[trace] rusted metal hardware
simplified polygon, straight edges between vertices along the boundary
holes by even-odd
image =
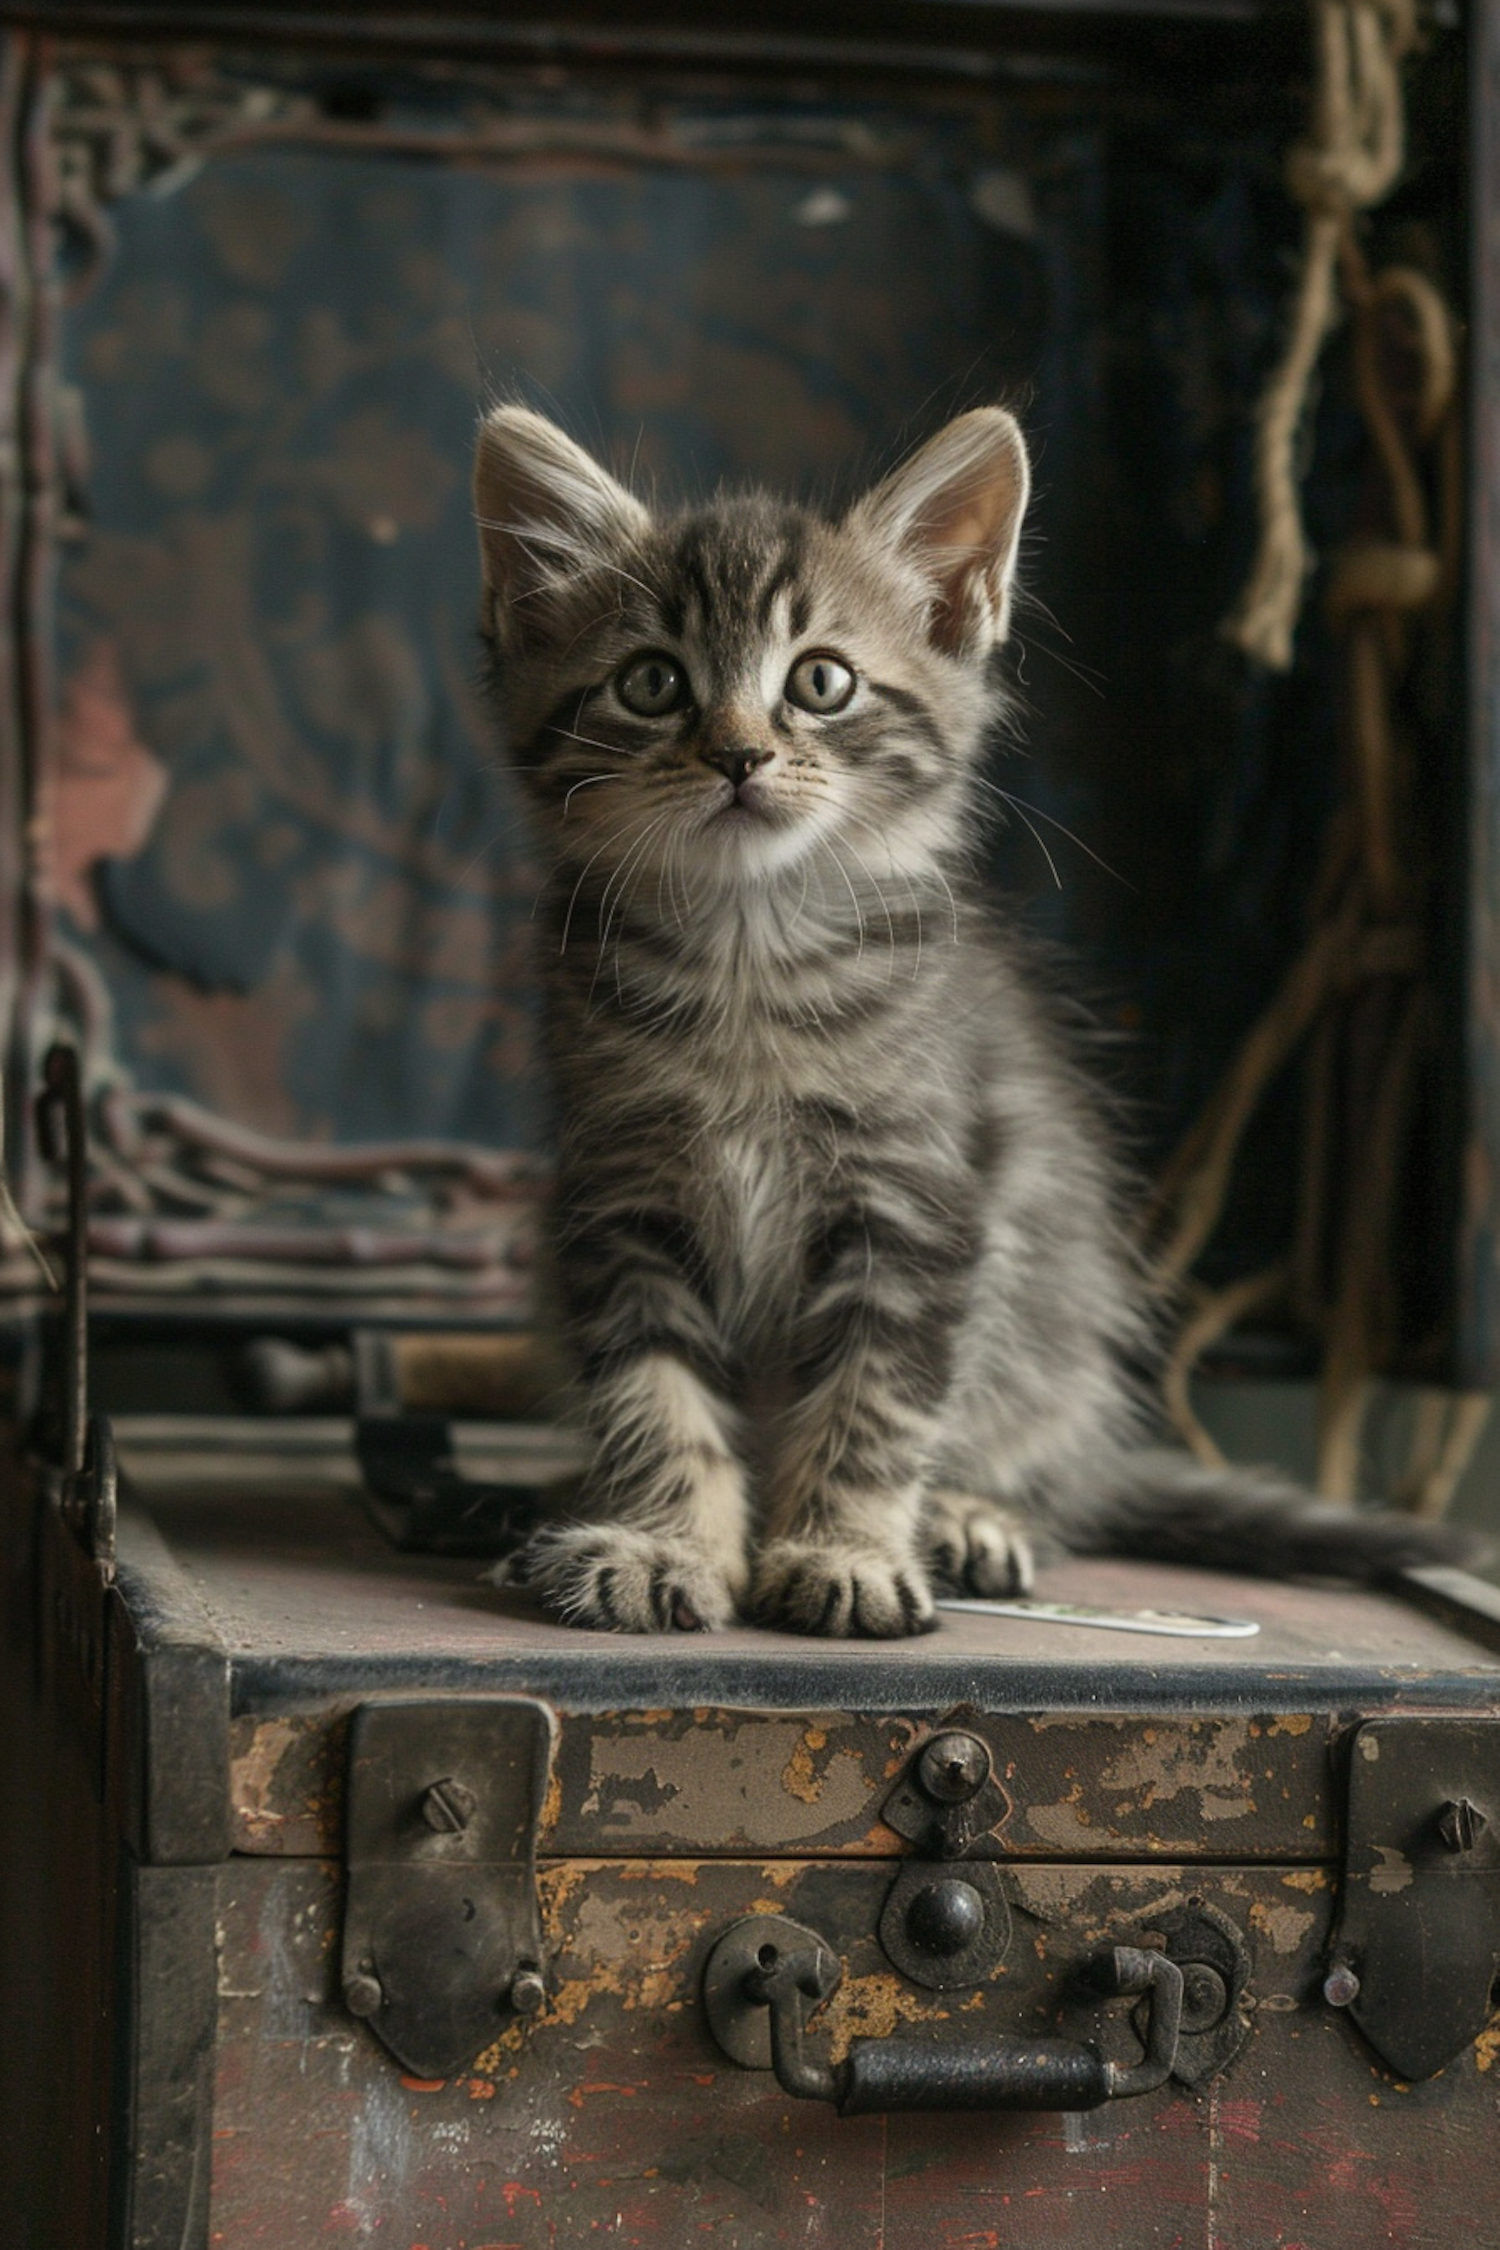
[[[886,1956],[911,1981],[931,1991],[973,1987],[987,1980],[1006,1956],[1013,1930],[1010,1904],[999,1872],[988,1855],[1002,1848],[996,1832],[1010,1815],[1011,1801],[994,1778],[992,1752],[980,1735],[949,1728],[920,1745],[885,1802],[884,1819],[926,1854],[904,1863],[884,1902],[877,1933]],[[1227,1917],[1195,1900],[1159,1920],[1155,1936],[1182,1976],[1181,2023],[1171,2074],[1183,2085],[1198,2086],[1225,2070],[1250,2033],[1241,2005],[1251,1966],[1245,1940]],[[1135,2014],[1136,2030],[1145,2041],[1156,2002],[1149,1995]]]
[[[106,1585],[112,1583],[115,1575],[118,1504],[118,1467],[112,1427],[107,1416],[92,1414],[87,1418],[83,1459],[77,1474],[65,1481],[61,1510]]]
[[[534,2015],[546,2002],[541,1923],[535,1876],[535,1842],[551,1765],[555,1723],[548,1707],[524,1697],[371,1701],[356,1711],[351,1725],[346,1818],[347,1896],[341,1965],[343,1998],[350,2013],[366,2021],[403,2066],[423,2078],[446,2078],[463,2069],[513,2018]]]
[[[996,1847],[993,1832],[1010,1814],[1010,1799],[994,1778],[992,1753],[984,1739],[967,1730],[947,1729],[925,1741],[912,1757],[881,1809],[886,1823],[914,1844],[920,1856],[902,1866],[885,1901],[879,1924],[880,1944],[896,1969],[927,1989],[944,1990],[976,1985],[991,1974],[1003,1958],[1011,1938],[1011,1912],[997,1872],[980,1854]]]
[[[1364,1722],[1351,1738],[1342,1905],[1322,1992],[1329,2005],[1347,2010],[1376,2051],[1404,2080],[1428,2079],[1447,2065],[1486,2027],[1500,1956],[1500,1724],[1494,1718],[1403,1715]]]
[[[948,1729],[926,1741],[912,1757],[880,1809],[885,1822],[928,1859],[955,1860],[972,1854],[992,1856],[999,1850],[991,1833],[1009,1817],[1012,1802],[993,1774],[993,1759],[987,1742],[968,1730]]]
[[[913,1859],[902,1868],[886,1897],[879,1923],[880,1944],[892,1964],[915,1983],[929,1990],[948,1990],[974,1986],[989,1977],[1005,1955],[1013,1931],[1010,1909],[994,1864],[982,1861],[928,1863]]]
[[[1249,1948],[1232,1919],[1200,1898],[1192,1898],[1186,1905],[1154,1920],[1153,1931],[1163,1939],[1166,1957],[1180,1968],[1184,1980],[1179,2037],[1171,2075],[1181,2085],[1196,2088],[1224,2072],[1250,2036],[1251,2022],[1242,2005],[1251,1970]],[[1136,2011],[1135,2028],[1143,2040],[1146,2035],[1145,2006]]]
[[[805,2046],[806,2016],[836,1991],[842,1973],[831,1951],[814,1932],[781,1917],[752,1917],[734,1925],[717,1944],[705,1969],[705,2007],[714,2036],[732,2057],[759,2068],[760,2042],[743,2020],[750,2010],[765,2015],[768,2062],[784,2092],[831,2103],[845,2116],[893,2111],[975,2109],[1081,2110],[1156,2090],[1172,2076],[1185,1990],[1182,1970],[1165,1953],[1128,1947],[1109,1948],[1088,1964],[1092,1982],[1110,1996],[1145,1995],[1142,2060],[1131,2066],[1114,2065],[1084,2041],[1004,2035],[957,2045],[914,2039],[857,2039],[841,2063],[822,2062]]]

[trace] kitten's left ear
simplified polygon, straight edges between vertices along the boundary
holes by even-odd
[[[1001,408],[984,408],[968,412],[948,425],[858,504],[849,519],[913,562],[931,584],[935,598],[928,626],[932,639],[949,654],[982,655],[1004,640],[1008,631],[1012,582],[1030,483],[1027,451],[1017,421]]]

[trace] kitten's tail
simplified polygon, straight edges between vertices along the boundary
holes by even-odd
[[[1319,1500],[1270,1471],[1206,1468],[1184,1454],[1152,1449],[1124,1455],[1101,1498],[1067,1524],[1062,1536],[1075,1551],[1116,1554],[1276,1578],[1317,1577],[1376,1584],[1421,1565],[1473,1563],[1489,1550],[1483,1538],[1449,1525],[1423,1522],[1396,1511],[1357,1510]]]

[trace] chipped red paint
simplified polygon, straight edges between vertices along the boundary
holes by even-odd
[[[1044,1962],[1022,1945],[972,2008],[919,1994],[914,2011],[943,2039],[1027,2026],[1098,2036],[1122,2058],[1132,2047],[1123,2022],[1080,1997],[1071,1972],[1100,1935],[1143,1936],[1175,1897],[1203,1895],[1244,1929],[1254,1954],[1252,2038],[1225,2078],[1198,2095],[1176,2090],[1080,2116],[837,2118],[817,2105],[789,2103],[766,2077],[718,2062],[697,2008],[697,1978],[711,1937],[773,1886],[785,1909],[826,1929],[846,1963],[845,1989],[828,2010],[835,2040],[906,2018],[912,1998],[870,1938],[891,1870],[881,1863],[595,1863],[550,1871],[545,1887],[552,2004],[527,2030],[506,2033],[466,2076],[433,2093],[408,2091],[369,2032],[342,2014],[332,1982],[339,1889],[334,1866],[238,1860],[225,1873],[219,2113],[240,2129],[215,2149],[214,2205],[221,2250],[310,2250],[345,2239],[351,2210],[371,2240],[426,2241],[432,2250],[574,2250],[600,2239],[630,2250],[673,2250],[704,2235],[746,2250],[1229,2250],[1449,2249],[1467,2238],[1476,2158],[1500,2129],[1500,2088],[1474,2053],[1429,2085],[1400,2092],[1346,2023],[1315,1999],[1333,1893],[1301,1868],[1016,1869],[1017,1920],[1044,1918],[1056,1942]],[[264,1927],[282,1931],[286,1948],[275,1970],[248,1943]],[[1304,1918],[1293,1926],[1274,1911],[1290,1901]],[[472,2100],[476,2076],[493,2086],[490,2100]]]

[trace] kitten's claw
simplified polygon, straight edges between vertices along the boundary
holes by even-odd
[[[513,1563],[511,1581],[525,1584],[560,1623],[589,1629],[647,1633],[716,1630],[732,1621],[736,1594],[725,1571],[687,1543],[625,1526],[551,1526],[535,1534]]]
[[[955,1491],[940,1490],[928,1496],[923,1536],[927,1558],[935,1578],[947,1589],[993,1598],[1029,1594],[1034,1584],[1035,1566],[1031,1542],[1019,1518],[995,1503]]]
[[[932,1631],[935,1621],[932,1598],[919,1565],[874,1548],[783,1539],[768,1546],[758,1559],[751,1598],[751,1612],[760,1623],[791,1631],[833,1637],[896,1638]]]

